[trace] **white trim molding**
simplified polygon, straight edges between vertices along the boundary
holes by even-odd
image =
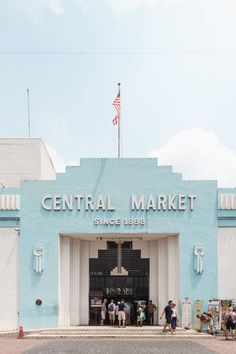
[[[20,195],[14,194],[6,195],[8,194],[1,194],[0,197],[0,210],[20,210]]]
[[[218,197],[218,209],[235,210],[236,210],[236,194],[219,194]]]

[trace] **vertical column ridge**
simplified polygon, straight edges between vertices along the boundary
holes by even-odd
[[[70,240],[71,242],[70,237],[60,237],[60,275],[59,280],[60,278],[59,295],[59,326],[70,326]]]

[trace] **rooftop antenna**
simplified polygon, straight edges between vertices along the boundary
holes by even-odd
[[[28,87],[27,89],[27,99],[28,113],[28,135],[29,139],[31,137],[30,126],[30,106],[29,97],[29,93],[30,91]]]

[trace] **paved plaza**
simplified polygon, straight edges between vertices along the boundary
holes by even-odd
[[[127,353],[133,354],[150,353],[166,353],[187,354],[191,353],[196,354],[209,354],[215,352],[198,344],[187,341],[171,341],[165,340],[161,341],[151,340],[112,340],[106,341],[102,340],[94,341],[93,340],[88,343],[87,341],[68,341],[56,342],[44,345],[40,348],[35,348],[30,350],[25,353],[30,354],[37,354],[46,353],[50,354],[59,353],[79,353],[83,354],[106,353],[122,354]]]
[[[177,339],[173,338],[159,339],[107,339],[40,339],[28,339],[18,340],[12,337],[0,337],[0,354],[72,354],[76,353],[83,354],[96,354],[100,353],[105,354],[111,353],[118,354],[122,354],[126,353],[135,354],[151,353],[164,354],[172,353],[179,354],[212,354],[217,353],[221,354],[236,353],[236,343],[230,340],[226,342],[222,337],[217,338]]]

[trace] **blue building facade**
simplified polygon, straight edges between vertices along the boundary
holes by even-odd
[[[157,305],[160,313],[170,297],[179,304],[185,298],[203,300],[206,305],[209,299],[219,298],[218,272],[218,227],[235,227],[236,214],[231,201],[230,207],[219,206],[219,196],[233,195],[234,190],[217,189],[217,181],[185,181],[180,174],[173,172],[171,166],[159,166],[156,159],[128,159],[99,159],[81,159],[80,166],[67,167],[66,172],[57,175],[55,180],[42,181],[38,180],[23,180],[19,189],[5,189],[0,192],[6,195],[16,194],[20,196],[20,210],[0,210],[0,219],[1,227],[19,227],[19,323],[28,328],[37,328],[90,324],[92,313],[91,308],[92,298],[114,297],[118,299],[127,296],[134,301],[140,297],[134,284],[126,285],[125,278],[132,282],[134,271],[138,274],[141,259],[146,260],[147,276],[145,300],[152,298]],[[119,256],[113,261],[118,265],[111,269],[108,257],[109,273],[95,270],[90,267],[96,263],[99,267],[99,260],[107,256],[110,247],[125,247],[121,245],[128,245],[129,249],[119,260]],[[114,286],[108,287],[99,282],[102,276],[105,283],[111,276]],[[125,258],[125,254],[133,255],[138,258],[131,264]],[[91,285],[92,281],[97,281],[98,289]],[[159,323],[158,316],[154,322]]]

